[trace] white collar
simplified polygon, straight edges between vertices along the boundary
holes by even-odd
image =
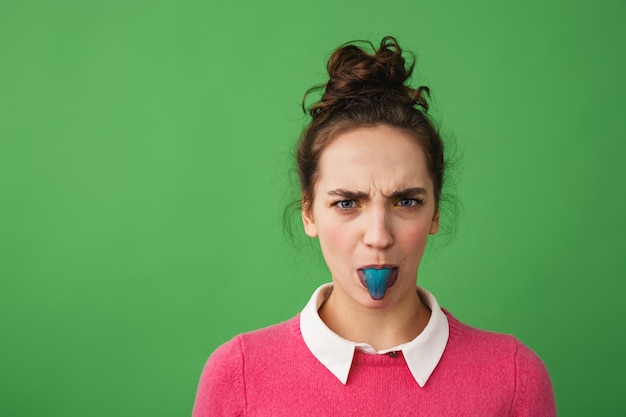
[[[418,290],[431,311],[431,316],[427,325],[424,329],[415,339],[393,348],[377,352],[369,344],[351,342],[341,337],[328,328],[319,316],[318,311],[325,297],[326,292],[332,288],[332,282],[321,286],[315,291],[300,315],[300,327],[303,338],[308,348],[317,359],[345,385],[347,381],[355,350],[359,349],[370,353],[377,353],[381,354],[401,350],[410,371],[418,384],[423,387],[439,362],[442,356],[449,337],[449,329],[447,317],[432,294],[418,286]]]

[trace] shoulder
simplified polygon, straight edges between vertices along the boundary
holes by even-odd
[[[299,332],[299,315],[283,322],[259,329],[241,334],[237,337],[242,338],[242,342],[249,342],[256,343],[266,341],[276,340],[276,338],[287,338],[292,337]]]
[[[471,360],[473,365],[483,370],[492,369],[499,374],[500,388],[509,387],[511,394],[511,416],[522,417],[556,416],[554,397],[551,380],[545,364],[535,352],[512,335],[498,333],[479,329],[460,322],[446,311],[450,329],[450,338],[449,342],[451,350]]]
[[[450,332],[450,345],[456,349],[470,353],[476,356],[486,355],[490,362],[497,361],[507,362],[510,366],[515,367],[515,372],[522,372],[547,373],[545,366],[537,354],[513,335],[500,333],[479,329],[461,322],[453,316],[447,311],[445,311],[448,319]]]
[[[299,325],[298,316],[289,320],[274,325],[237,335],[227,342],[218,347],[210,356],[206,366],[212,369],[218,367],[235,367],[240,366],[242,360],[247,356],[256,354],[257,351],[265,353],[279,345],[288,345],[294,337],[299,335]]]
[[[556,416],[556,406],[554,396],[552,383],[547,368],[537,354],[517,339],[515,339],[516,343],[515,362],[515,374],[516,378],[515,385],[515,395],[512,407],[518,416]]]
[[[246,369],[246,362],[251,359],[255,362],[255,358],[266,358],[270,360],[269,352],[284,344],[289,344],[294,332],[298,327],[297,317],[285,322],[251,332],[240,334],[218,347],[210,356],[205,365],[201,375],[194,405],[193,417],[213,415],[233,416],[238,415],[246,408],[246,376],[250,374],[249,369]]]
[[[509,334],[504,334],[486,330],[480,329],[464,323],[455,318],[449,311],[445,310],[444,311],[448,320],[450,334],[449,338],[450,344],[459,349],[486,353],[490,355],[503,356],[513,359],[519,349],[525,350],[530,354],[534,354],[531,350],[524,345],[515,337]]]
[[[201,375],[196,394],[193,410],[192,417],[205,417],[213,414],[224,416],[232,416],[241,415],[242,410],[245,410],[245,386],[243,376],[243,358],[240,335],[217,348],[211,355],[205,365]]]

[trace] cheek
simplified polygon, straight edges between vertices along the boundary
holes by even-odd
[[[425,222],[403,227],[402,232],[399,236],[402,245],[406,248],[419,253],[423,252],[427,243],[431,224]]]
[[[345,262],[351,258],[351,254],[355,244],[355,240],[353,235],[347,227],[337,224],[328,224],[321,230],[319,230],[319,242],[324,257],[328,265],[334,264],[337,262]]]
[[[342,252],[346,247],[348,243],[347,234],[345,231],[340,228],[336,227],[329,227],[324,230],[320,231],[320,235],[319,238],[322,249],[327,248],[327,251],[335,253]]]

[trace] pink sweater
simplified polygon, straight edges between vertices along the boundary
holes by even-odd
[[[479,330],[461,323],[446,311],[450,328],[450,338],[440,362],[423,388],[416,383],[400,352],[396,357],[357,352],[345,386],[310,353],[301,336],[298,317],[277,325],[238,336],[217,349],[209,359],[201,377],[193,412],[193,417],[207,417],[246,416],[251,417],[350,416],[397,417],[409,416],[432,417],[505,417],[554,417],[556,413],[551,381],[545,367],[537,355],[513,337]]]

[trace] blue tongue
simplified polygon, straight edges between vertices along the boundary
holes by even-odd
[[[388,287],[389,280],[391,276],[392,269],[390,268],[377,269],[371,268],[366,268],[368,269],[363,269],[363,273],[366,279],[367,288],[372,299],[377,300],[381,300],[384,296]]]

